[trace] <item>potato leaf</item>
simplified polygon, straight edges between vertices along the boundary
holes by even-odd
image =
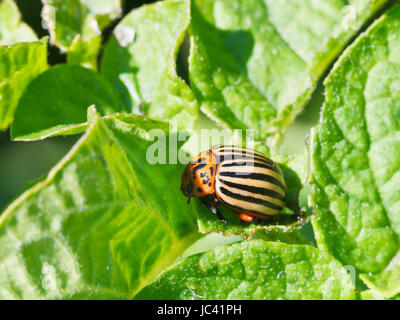
[[[31,80],[47,68],[47,40],[38,41],[37,36],[29,26],[21,21],[21,15],[15,3],[11,0],[0,1],[0,131],[8,128],[12,121],[19,100],[24,90]]]
[[[20,101],[11,130],[11,135],[13,139],[26,141],[42,139],[47,137],[59,135],[74,134],[82,132],[87,128],[86,116],[88,106],[94,104],[101,115],[107,115],[119,112],[127,111],[114,88],[104,76],[92,70],[77,66],[61,64],[51,68],[42,74],[29,84]]]
[[[48,68],[47,59],[47,39],[40,41],[18,43],[12,46],[0,46],[0,130],[6,130],[13,120],[15,111],[18,105],[19,100],[27,86],[33,79]]]
[[[215,250],[189,257],[174,266],[165,272],[152,284],[140,292],[134,299],[355,299],[355,294],[353,284],[345,269],[332,256],[313,247],[301,245],[293,245],[255,240],[222,247]]]
[[[0,299],[129,299],[139,290],[152,282],[157,275],[174,261],[191,244],[199,237],[195,218],[197,207],[187,208],[184,197],[177,197],[181,165],[153,163],[154,143],[159,147],[159,151],[168,150],[168,125],[131,115],[116,115],[100,119],[91,107],[89,111],[90,124],[87,131],[73,148],[50,172],[47,177],[26,191],[7,208],[0,219]],[[166,138],[155,142],[153,129],[161,136]]]
[[[57,46],[63,51],[68,53],[68,62],[72,64],[76,64],[88,67],[93,69],[97,69],[97,56],[100,50],[101,32],[115,19],[122,13],[121,0],[104,0],[100,1],[92,0],[71,0],[67,2],[60,0],[43,0],[43,4],[42,17],[49,31],[52,44]]]
[[[400,165],[398,154],[400,143],[400,36],[400,7],[398,6],[389,11],[369,28],[342,56],[325,82],[326,90],[326,99],[320,122],[312,137],[312,178],[314,189],[312,200],[314,208],[318,212],[313,221],[317,241],[319,247],[332,253],[342,264],[354,266],[369,287],[386,297],[394,296],[400,292],[400,274],[399,251],[400,221],[399,217],[400,201]]]
[[[105,48],[101,66],[102,73],[108,77],[119,91],[125,102],[131,109],[133,113],[145,114],[151,118],[170,121],[178,129],[193,129],[198,118],[198,106],[192,91],[184,81],[178,77],[176,70],[176,63],[177,53],[190,20],[189,0],[173,0],[160,2],[140,8],[131,12],[118,24]]]
[[[34,32],[28,25],[21,21],[21,15],[15,3],[11,0],[2,0],[0,3],[0,46],[11,45],[21,42],[31,42],[39,39]],[[0,82],[1,84],[1,77]]]
[[[290,124],[311,96],[317,82],[331,62],[340,52],[347,42],[357,31],[362,24],[387,1],[382,0],[350,1],[344,2],[340,0],[319,1],[309,0],[302,1],[294,0],[285,1],[267,0],[194,0],[191,7],[192,19],[190,31],[192,48],[189,63],[190,82],[203,111],[221,125],[231,129],[255,129],[257,138],[262,141],[271,136],[270,145],[278,145],[282,134]]]

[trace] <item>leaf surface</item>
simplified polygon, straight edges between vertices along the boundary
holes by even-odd
[[[28,25],[21,21],[21,15],[16,4],[11,0],[2,0],[0,3],[0,46],[6,46],[13,45],[20,42],[30,42],[38,40],[36,35],[32,29]],[[1,77],[0,80],[1,83]]]
[[[44,8],[43,6],[42,17],[49,31],[52,44],[57,46],[63,51],[68,53],[68,62],[72,64],[77,64],[97,70],[97,63],[96,59],[100,49],[101,33],[114,19],[118,18],[122,11],[120,0],[104,0],[100,1],[94,0],[71,0],[67,2],[60,0],[43,0]]]
[[[364,22],[386,2],[382,0],[358,1],[343,1],[339,0],[319,1],[309,0],[303,1],[249,0],[243,1],[233,0],[195,0],[191,6],[192,18],[190,31],[192,48],[189,63],[190,82],[203,111],[222,126],[232,129],[255,129],[257,140],[264,141],[270,135],[269,145],[279,145],[283,133],[310,98],[318,80],[332,61]]]
[[[151,283],[156,276],[179,256],[199,237],[195,218],[197,207],[186,208],[185,198],[176,196],[180,181],[176,178],[183,168],[179,165],[152,163],[154,136],[153,130],[164,133],[167,140],[159,142],[159,148],[168,148],[168,125],[131,115],[116,115],[100,119],[91,108],[89,112],[90,124],[86,133],[65,157],[52,169],[47,177],[26,191],[7,208],[0,219],[0,299],[129,299],[141,288]]]
[[[197,120],[198,112],[198,106],[190,87],[177,75],[176,66],[176,61],[178,50],[190,20],[189,0],[173,0],[160,2],[142,7],[129,13],[116,27],[111,38],[106,46],[102,60],[101,67],[102,73],[108,77],[119,91],[125,102],[131,109],[133,113],[144,114],[155,119],[171,121],[175,128],[187,130],[193,129]]]
[[[101,40],[102,42],[101,36],[91,37],[91,38],[87,40],[83,40],[79,37],[75,40],[71,46],[67,56],[67,63],[71,65],[75,65],[82,66],[89,69],[97,70],[98,58],[98,53],[101,47]]]
[[[57,135],[76,134],[84,131],[87,127],[87,108],[94,104],[101,115],[109,115],[113,113],[128,111],[124,106],[118,94],[106,78],[97,72],[81,67],[62,64],[53,67],[42,74],[29,84],[20,101],[11,130],[12,138],[18,140],[36,140]]]
[[[253,240],[222,247],[215,250],[189,257],[174,266],[165,272],[152,284],[140,292],[134,299],[295,299],[355,299],[355,294],[351,280],[345,269],[332,256],[313,247],[301,245],[295,245],[257,240]]]
[[[25,42],[16,44],[12,46],[0,46],[0,130],[6,130],[13,120],[15,111],[18,105],[19,100],[28,84],[36,77],[48,68],[47,59],[47,40],[41,41]]]
[[[326,98],[319,124],[313,135],[312,148],[312,177],[314,188],[312,203],[318,213],[313,220],[318,246],[330,252],[345,265],[352,265],[369,287],[386,297],[393,296],[400,292],[400,265],[398,260],[400,227],[399,211],[400,205],[400,194],[398,186],[400,182],[400,163],[398,159],[398,148],[400,144],[400,34],[400,7],[398,6],[389,11],[381,18],[344,53],[325,82],[326,90]]]

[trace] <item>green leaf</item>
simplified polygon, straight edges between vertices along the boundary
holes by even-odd
[[[89,69],[97,70],[97,59],[98,53],[101,47],[101,40],[102,40],[100,36],[96,37],[93,37],[87,40],[83,40],[79,37],[77,37],[71,46],[69,52],[67,56],[67,63],[71,65],[77,65],[82,66]]]
[[[21,21],[21,15],[14,1],[10,0],[2,0],[0,3],[0,46],[8,45],[12,45],[21,42],[30,42],[38,40],[36,35],[32,29],[26,24]],[[1,84],[1,77],[0,82]]]
[[[97,72],[78,66],[58,65],[46,71],[29,84],[20,101],[11,130],[12,138],[18,140],[36,140],[58,135],[74,134],[82,132],[86,129],[87,125],[86,121],[87,109],[90,105],[94,104],[101,115],[107,115],[119,112],[128,112],[116,91],[106,78]]]
[[[118,24],[105,48],[101,66],[102,73],[108,77],[119,91],[126,104],[130,106],[133,113],[146,115],[154,119],[169,120],[178,129],[193,129],[198,118],[198,106],[191,90],[185,82],[177,76],[176,63],[177,53],[190,20],[189,0],[173,0],[160,2],[142,7],[131,12]]]
[[[13,120],[14,113],[20,98],[24,90],[31,80],[47,68],[47,41],[37,41],[37,36],[29,26],[21,21],[21,15],[15,3],[11,0],[2,0],[0,3],[0,131],[7,129]]]
[[[0,130],[6,130],[11,123],[20,98],[28,84],[36,77],[48,68],[47,59],[47,39],[40,41],[36,41],[28,43],[20,43],[9,47],[0,46]]]
[[[385,300],[384,297],[383,297],[377,293],[369,289],[362,291],[359,295],[359,300]]]
[[[71,0],[67,2],[63,0],[43,0],[44,5],[42,13],[42,17],[46,25],[49,30],[51,43],[73,57],[68,57],[68,62],[92,68],[97,70],[97,57],[99,52],[101,39],[101,31],[105,29],[113,20],[119,17],[122,11],[120,0],[104,0],[100,1],[92,0]]]
[[[285,244],[255,240],[235,244],[219,248],[209,252],[192,256],[174,266],[161,275],[155,282],[141,291],[134,299],[355,299],[355,293],[350,277],[342,266],[330,255],[310,246]]]
[[[381,294],[384,298],[390,298],[400,293],[400,263],[399,259],[400,255],[399,251],[396,256],[392,260],[387,267],[380,272],[376,274],[368,273],[359,275],[360,277],[368,286],[370,288]]]
[[[235,242],[242,241],[243,239],[242,237],[233,235],[234,236],[223,236],[217,233],[209,233],[201,238],[190,246],[181,256],[176,262],[177,262],[192,255],[209,251],[225,245],[231,244]]]
[[[397,6],[385,14],[344,53],[325,82],[326,90],[326,98],[319,124],[312,137],[312,179],[314,190],[311,202],[318,213],[313,220],[317,242],[319,247],[330,252],[345,265],[352,265],[358,272],[365,273],[361,277],[367,285],[387,298],[400,292],[400,264],[397,258],[399,249],[400,223],[399,214],[400,194],[398,186],[400,182],[400,162],[398,156],[398,149],[400,145],[400,35],[400,7]]]
[[[370,289],[363,291],[359,294],[359,300],[400,300],[400,295],[392,297],[393,298],[387,299],[378,293]]]
[[[364,22],[388,0],[346,1],[347,5],[341,0],[317,1],[309,0],[303,1],[249,0],[243,1],[233,0],[195,0],[192,4],[192,19],[190,31],[192,48],[189,63],[190,82],[194,92],[200,103],[201,110],[221,125],[231,129],[256,129],[256,138],[264,142],[267,136],[271,136],[270,145],[278,145],[283,133],[310,98],[318,80],[332,61]]]
[[[153,281],[155,277],[178,257],[199,237],[195,219],[197,207],[187,208],[184,197],[177,197],[180,181],[179,176],[183,166],[168,164],[151,164],[154,146],[155,129],[159,136],[159,151],[168,150],[168,125],[131,115],[118,115],[104,119],[99,118],[91,108],[89,128],[74,147],[50,172],[46,178],[25,192],[6,209],[0,220],[0,298],[39,299],[129,299],[139,290]]]

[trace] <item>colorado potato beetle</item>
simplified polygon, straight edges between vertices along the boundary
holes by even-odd
[[[199,154],[189,162],[182,175],[181,189],[190,204],[191,197],[196,197],[221,220],[226,222],[219,209],[220,205],[230,208],[237,214],[240,219],[250,222],[258,222],[280,213],[286,199],[286,186],[281,170],[273,161],[256,151],[241,147],[229,145],[217,145]]]

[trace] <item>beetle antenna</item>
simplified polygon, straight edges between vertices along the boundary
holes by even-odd
[[[190,204],[191,200],[191,195],[188,196],[187,204]]]

